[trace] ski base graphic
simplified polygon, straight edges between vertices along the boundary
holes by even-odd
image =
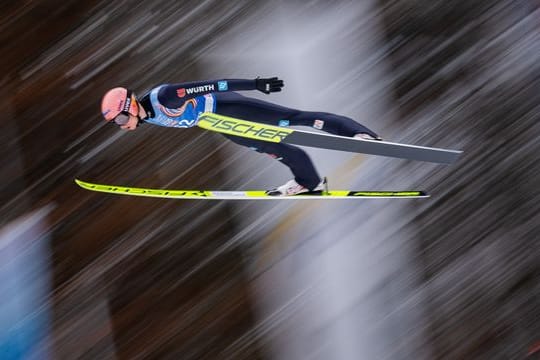
[[[362,191],[340,190],[331,190],[326,192],[310,194],[310,193],[291,196],[273,196],[267,195],[265,190],[241,191],[220,191],[198,190],[176,190],[162,189],[140,188],[90,183],[75,178],[75,182],[84,189],[92,191],[122,195],[176,199],[226,200],[312,200],[323,199],[327,200],[336,199],[370,199],[425,198],[430,196],[422,191]]]

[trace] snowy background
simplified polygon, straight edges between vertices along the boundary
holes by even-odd
[[[0,36],[2,47],[0,89],[0,166],[4,179],[0,187],[0,359],[514,359],[535,358],[540,339],[540,163],[540,4],[537,0],[453,1],[416,0],[312,1],[153,1],[20,2],[0,5]],[[127,134],[100,120],[100,97],[112,86],[130,86],[140,95],[157,84],[220,78],[251,78],[277,75],[286,81],[282,94],[245,93],[280,104],[307,110],[335,112],[352,117],[392,141],[465,150],[458,163],[448,166],[306,148],[332,188],[403,190],[420,189],[432,193],[431,199],[321,202],[211,202],[134,198],[86,192],[75,185],[73,179],[130,186],[184,189],[267,189],[291,179],[287,168],[276,161],[200,129],[167,129],[147,125]]]

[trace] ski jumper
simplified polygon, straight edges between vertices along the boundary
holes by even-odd
[[[153,89],[139,101],[149,115],[144,122],[162,126],[183,128],[195,126],[199,115],[204,112],[213,112],[218,114],[250,121],[279,126],[308,126],[333,134],[350,137],[360,133],[366,133],[377,138],[377,134],[350,118],[330,113],[303,111],[285,107],[239,94],[233,91],[256,90],[255,80],[226,79],[220,80],[161,85]],[[297,183],[309,189],[313,189],[322,181],[312,161],[305,151],[295,146],[282,143],[273,143],[221,134],[235,143],[272,156],[290,168]]]

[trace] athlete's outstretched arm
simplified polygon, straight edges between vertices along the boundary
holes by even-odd
[[[283,81],[275,77],[271,78],[259,78],[251,80],[241,79],[234,79],[212,80],[180,83],[176,84],[167,84],[160,89],[158,95],[158,99],[165,107],[174,108],[181,106],[187,100],[199,96],[214,92],[231,91],[258,90],[267,94],[280,91],[283,86]]]

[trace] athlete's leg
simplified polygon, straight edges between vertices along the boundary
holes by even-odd
[[[248,147],[259,152],[268,154],[289,167],[295,177],[295,181],[299,184],[311,190],[315,188],[319,184],[321,180],[309,156],[302,149],[288,144],[267,142],[250,139],[235,136],[223,135],[232,141],[240,145]]]
[[[226,93],[216,93],[216,113],[227,116],[235,117],[247,120],[275,125],[288,124],[292,126],[307,126],[316,128],[333,134],[351,137],[363,133],[371,135],[373,137],[378,138],[377,134],[366,127],[347,117],[330,113],[320,112],[302,111],[281,106],[275,104],[260,100],[243,96],[233,92]]]

